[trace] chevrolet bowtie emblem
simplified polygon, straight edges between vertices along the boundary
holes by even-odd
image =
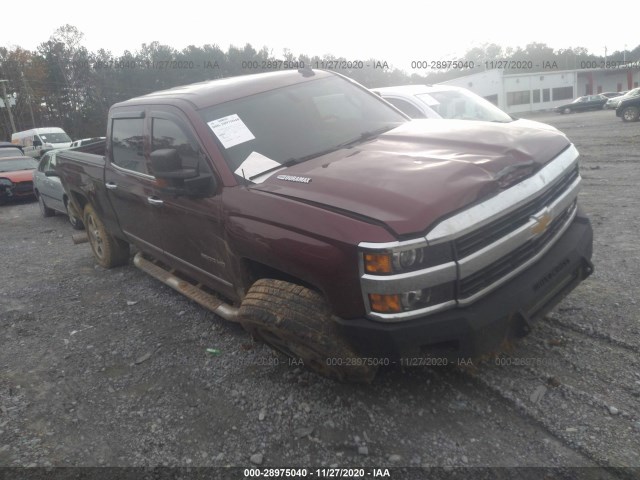
[[[552,221],[552,216],[548,213],[544,213],[539,216],[532,216],[531,218],[536,222],[531,228],[531,232],[535,235],[539,235],[545,232]]]

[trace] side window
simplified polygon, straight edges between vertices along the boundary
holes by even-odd
[[[183,168],[193,168],[202,173],[203,169],[200,163],[201,156],[199,146],[193,139],[189,138],[177,124],[172,121],[160,118],[153,118],[152,125],[152,152],[159,149],[163,149],[172,148],[176,149],[181,159]]]
[[[112,162],[119,167],[137,172],[148,174],[149,173],[146,165],[143,148],[144,119],[140,118],[131,119],[127,118],[118,118],[113,119],[111,139],[112,151]]]
[[[47,154],[42,157],[38,169],[38,171],[43,172],[47,171],[49,169],[50,159],[50,154]]]
[[[410,103],[404,100],[395,98],[384,98],[389,102],[413,119],[420,119],[427,118],[419,109]]]

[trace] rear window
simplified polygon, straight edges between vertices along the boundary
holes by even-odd
[[[0,158],[13,157],[17,157],[24,156],[24,153],[19,148],[13,147],[2,147],[4,148],[0,148]]]
[[[32,170],[38,167],[38,161],[33,158],[25,156],[25,157],[20,159],[0,160],[0,172],[8,172],[24,170]]]

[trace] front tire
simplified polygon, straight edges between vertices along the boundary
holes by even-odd
[[[633,106],[629,106],[624,109],[622,113],[622,120],[625,122],[637,121],[639,117],[640,113],[640,109],[637,107]]]
[[[91,247],[98,264],[105,268],[110,268],[127,264],[129,257],[129,244],[112,236],[107,231],[104,225],[91,204],[87,204],[84,209],[84,222]]]
[[[568,114],[572,113],[572,110],[570,108],[567,108],[563,109],[562,113],[564,114]]]
[[[321,375],[338,381],[349,382],[370,383],[376,375],[377,366],[369,364],[359,356],[339,331],[326,302],[320,294],[304,287],[284,281],[271,279],[260,279],[253,284],[242,303],[239,313],[241,325],[250,333],[289,357],[303,362],[306,367]]]

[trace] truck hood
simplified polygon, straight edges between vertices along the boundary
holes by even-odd
[[[424,232],[439,219],[494,195],[533,174],[570,145],[569,139],[557,131],[530,128],[513,123],[503,124],[462,120],[438,120],[430,119],[409,122],[362,144],[327,154],[277,172],[261,183],[252,188],[367,218],[376,223],[382,222],[398,236]]]

